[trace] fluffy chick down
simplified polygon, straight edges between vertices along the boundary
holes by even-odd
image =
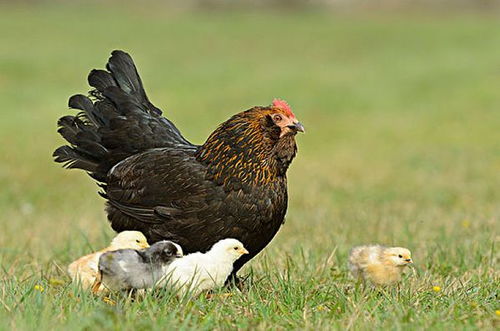
[[[92,289],[94,293],[104,290],[111,290],[116,291],[121,290],[142,289],[146,289],[154,287],[164,274],[164,269],[174,260],[183,256],[182,248],[178,245],[170,241],[165,240],[157,242],[146,249],[140,250],[128,249],[124,249],[108,252],[101,255],[98,266],[99,272]]]
[[[100,256],[105,253],[111,251],[128,248],[133,249],[141,249],[149,247],[146,237],[140,231],[123,231],[116,235],[108,247],[96,252],[84,256],[72,262],[68,267],[68,273],[74,282],[79,282],[84,289],[90,289],[96,278],[98,270],[98,264]]]
[[[178,291],[178,294],[182,294],[189,293],[193,295],[197,295],[204,291],[222,287],[233,269],[233,263],[243,255],[249,253],[240,241],[230,238],[221,240],[214,244],[210,250],[206,253],[196,252],[185,256],[172,262],[166,270],[164,278],[160,281],[159,286],[166,286]]]
[[[355,278],[370,282],[375,285],[389,285],[399,282],[406,267],[413,262],[411,257],[411,253],[408,249],[400,247],[387,247],[379,245],[357,246],[351,250],[349,258],[349,267],[352,274]]]

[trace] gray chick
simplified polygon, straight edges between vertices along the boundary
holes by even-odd
[[[153,287],[159,279],[163,276],[164,268],[170,264],[175,259],[183,256],[182,248],[178,245],[170,241],[160,241],[143,250],[127,249],[123,249],[107,252],[100,256],[98,266],[98,274],[91,291],[97,293],[102,290],[101,286],[109,290],[116,290],[144,289]]]

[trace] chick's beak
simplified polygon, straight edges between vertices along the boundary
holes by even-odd
[[[174,256],[176,256],[176,258],[180,258],[184,256],[183,255],[182,253],[178,253]]]
[[[409,264],[413,263],[412,259],[410,257],[409,259],[405,259],[405,261]]]
[[[139,246],[144,249],[149,247],[149,244],[147,243],[141,243]]]
[[[240,251],[240,252],[242,255],[245,254],[249,254],[248,250],[244,248],[243,247]]]
[[[299,122],[298,121],[288,126],[289,128],[298,132],[300,132],[305,133],[305,129],[303,125]]]

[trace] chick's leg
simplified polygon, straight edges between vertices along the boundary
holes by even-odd
[[[102,273],[100,270],[97,274],[96,278],[92,286],[92,290],[91,288],[93,294],[97,294],[100,292],[100,288],[102,283]]]

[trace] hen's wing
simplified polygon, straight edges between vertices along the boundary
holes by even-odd
[[[119,231],[135,229],[144,233],[150,242],[166,239],[179,243],[183,247],[184,243],[195,240],[199,240],[200,249],[212,243],[214,235],[229,225],[224,220],[214,217],[213,213],[217,212],[225,196],[222,188],[205,179],[206,167],[196,161],[194,155],[196,148],[158,148],[128,158],[113,168],[109,173],[105,196],[108,200],[108,216],[114,230]]]
[[[273,183],[267,186],[255,187],[251,190],[239,189],[230,190],[207,179],[207,167],[195,159],[196,148],[187,147],[183,148],[160,148],[147,151],[128,158],[110,170],[104,196],[108,199],[107,214],[114,231],[134,230],[143,232],[150,243],[166,239],[177,243],[188,253],[207,250],[218,240],[230,237],[242,241],[255,256],[274,235],[279,227],[284,216],[282,207],[286,202],[286,195],[280,194],[283,183]],[[243,265],[245,259],[237,260]]]

